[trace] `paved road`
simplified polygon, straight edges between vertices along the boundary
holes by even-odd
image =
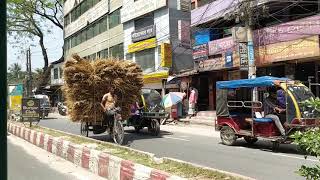
[[[303,156],[296,153],[294,145],[281,145],[278,153],[273,153],[271,150],[271,142],[258,141],[254,146],[248,146],[243,140],[239,140],[235,146],[230,147],[221,144],[218,137],[210,136],[212,137],[198,135],[187,133],[183,133],[174,130],[174,128],[170,127],[170,131],[166,131],[167,127],[163,126],[160,138],[148,135],[146,131],[139,134],[133,133],[133,130],[126,130],[126,145],[136,149],[153,153],[160,157],[171,157],[219,169],[233,172],[259,179],[268,180],[272,180],[276,179],[287,180],[303,179],[293,172],[303,164],[307,164],[312,165],[318,162],[315,158],[305,160]],[[40,125],[76,134],[79,134],[79,124],[70,122],[66,119],[49,119],[41,121]],[[101,140],[112,141],[108,135],[95,135],[89,134],[90,137]]]
[[[91,179],[99,180],[104,179],[87,171],[59,157],[57,157],[17,137],[10,135],[8,137],[8,179],[11,180],[93,180]]]

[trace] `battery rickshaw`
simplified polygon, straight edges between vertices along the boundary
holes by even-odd
[[[162,98],[160,94],[160,93],[153,89],[142,89],[141,91],[141,95],[137,103],[138,108],[137,111],[139,112],[132,112],[132,114],[130,118],[126,121],[125,120],[124,126],[132,126],[135,128],[135,132],[137,132],[137,133],[144,128],[147,127],[149,132],[154,136],[158,136],[160,132],[160,125],[162,121],[166,119],[169,115],[161,104]]]
[[[303,106],[303,103],[307,100],[314,97],[311,91],[305,86],[302,83],[285,78],[280,78],[267,76],[251,79],[246,79],[227,81],[221,81],[217,82],[217,89],[216,93],[217,99],[217,110],[216,108],[217,117],[215,123],[216,130],[220,131],[220,137],[223,144],[228,145],[234,145],[234,144],[238,138],[244,138],[247,143],[253,144],[259,139],[265,139],[273,142],[273,151],[278,148],[280,143],[291,143],[293,140],[290,135],[297,131],[304,131],[309,128],[319,127],[319,120],[313,113],[313,109]],[[285,102],[285,108],[282,114],[283,115],[277,114],[282,124],[285,134],[281,134],[273,119],[268,117],[265,113],[267,99],[273,91],[278,89],[284,92]],[[254,96],[255,101],[252,100]]]

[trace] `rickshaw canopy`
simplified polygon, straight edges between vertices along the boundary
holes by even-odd
[[[286,78],[281,78],[269,76],[261,76],[263,77],[259,77],[252,79],[245,79],[226,81],[219,81],[216,83],[217,89],[231,89],[242,88],[246,88],[263,87],[272,86],[276,85],[273,83],[278,80],[279,81],[286,81],[290,79]]]

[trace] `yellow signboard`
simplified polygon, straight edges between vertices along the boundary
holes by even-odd
[[[16,95],[18,96],[10,96],[10,110],[16,111],[20,111],[21,109],[22,100],[22,96]]]
[[[172,65],[172,54],[171,45],[167,43],[162,43],[161,46],[161,67],[171,67]]]
[[[143,77],[144,84],[157,83],[161,83],[162,81],[162,79],[164,79],[168,78],[169,74],[169,72],[167,71],[163,71],[161,72],[157,72],[145,75]]]
[[[147,49],[154,48],[157,46],[156,38],[152,38],[150,39],[149,39],[142,41],[131,44],[128,47],[128,52],[131,53],[137,52],[140,51]]]

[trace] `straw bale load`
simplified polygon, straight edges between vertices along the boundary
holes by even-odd
[[[137,100],[140,95],[141,88],[143,87],[143,77],[141,68],[136,64],[131,61],[123,61],[112,59],[103,59],[92,61],[86,60],[81,58],[77,55],[73,55],[73,57],[65,62],[64,67],[64,76],[65,84],[63,88],[69,115],[73,122],[101,122],[103,119],[103,109],[101,106],[101,100],[104,94],[107,93],[110,87],[114,88],[115,93],[118,97],[117,106],[121,107],[121,113],[122,119],[127,119],[130,114],[130,105],[137,101]]]

